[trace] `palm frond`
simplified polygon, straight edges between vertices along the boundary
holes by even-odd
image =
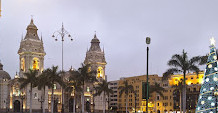
[[[180,70],[177,68],[171,68],[167,70],[163,75],[163,80],[165,80],[169,78],[169,77],[175,73],[182,72],[182,70]]]
[[[184,81],[180,80],[177,85],[173,85],[172,88],[175,88],[177,90],[182,91],[183,87],[183,82]]]
[[[181,65],[179,61],[178,63],[178,60],[173,59],[169,61],[168,64],[169,66],[182,67],[182,63]]]
[[[183,61],[184,63],[184,57],[183,59],[182,55],[176,54],[174,55],[173,55],[171,59],[177,60],[178,62],[182,63]],[[182,65],[183,64],[181,64],[181,65]]]
[[[18,81],[21,83],[20,88],[22,89],[25,88],[29,83],[32,87],[36,87],[37,83],[37,77],[36,76],[38,75],[38,71],[37,70],[33,70],[29,69],[29,71],[25,73],[24,72],[24,77],[23,78],[19,78]]]
[[[161,85],[155,82],[155,84],[150,86],[150,92],[149,93],[151,94],[155,92],[158,93],[162,98],[163,96],[163,95],[162,91],[166,91],[165,90],[164,88],[160,86]]]
[[[203,65],[207,63],[208,57],[210,55],[206,54],[208,55],[202,56],[200,58],[201,60],[199,64],[202,65]]]
[[[109,82],[108,82],[104,80],[102,82],[98,83],[98,84],[95,88],[96,94],[94,95],[99,95],[103,93],[103,92],[107,95],[109,95],[113,93],[113,90],[109,88]]]
[[[193,64],[198,63],[198,65],[201,61],[201,56],[194,56],[196,57],[192,57],[189,61],[190,64]]]
[[[134,87],[133,86],[128,84],[128,81],[124,80],[126,81],[123,81],[123,85],[121,87],[120,85],[118,89],[120,90],[120,98],[124,92],[127,96],[129,91],[132,92],[134,92]]]
[[[200,70],[196,65],[191,65],[189,68],[190,71],[196,72],[197,76],[199,74]]]

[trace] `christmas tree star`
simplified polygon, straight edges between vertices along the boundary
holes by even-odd
[[[213,45],[214,45],[214,47],[216,42],[213,36],[210,40],[212,46]]]

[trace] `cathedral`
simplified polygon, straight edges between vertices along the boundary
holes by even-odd
[[[28,112],[30,108],[30,85],[25,88],[21,90],[20,85],[18,79],[24,77],[24,73],[28,72],[29,69],[38,70],[40,76],[44,69],[44,57],[46,54],[44,50],[43,42],[42,37],[39,37],[37,31],[38,29],[34,23],[32,18],[30,23],[26,29],[27,31],[25,37],[23,37],[20,43],[20,47],[18,51],[19,59],[19,71],[12,80],[10,76],[7,72],[3,70],[3,66],[0,62],[0,112]],[[85,83],[85,91],[84,95],[85,99],[85,112],[92,112],[94,109],[96,113],[101,111],[103,108],[103,100],[102,95],[93,97],[94,93],[92,89],[97,83],[103,80],[107,80],[105,73],[105,69],[106,63],[104,51],[100,47],[100,42],[95,33],[93,40],[92,38],[91,43],[91,47],[87,50],[85,59],[83,64],[89,64],[91,70],[97,71],[96,76],[98,82],[92,83]],[[61,112],[62,107],[62,103],[64,103],[64,112],[73,112],[73,103],[74,99],[72,94],[70,95],[65,91],[62,99],[62,87],[58,84],[54,84],[54,112]],[[35,87],[32,91],[32,106],[33,112],[40,112],[42,105],[41,107],[43,101],[46,112],[50,112],[51,108],[51,89],[47,88],[45,90],[46,97],[42,100],[43,91]],[[76,98],[76,111],[80,113],[81,107],[81,95]],[[69,76],[69,72],[65,72],[67,73],[63,75],[65,81]],[[107,110],[107,104],[106,107]]]

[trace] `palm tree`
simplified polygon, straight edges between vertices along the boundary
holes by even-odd
[[[32,88],[35,87],[36,87],[36,83],[37,77],[36,76],[38,75],[38,71],[37,70],[33,70],[29,69],[29,71],[25,73],[24,72],[24,77],[18,79],[19,82],[21,83],[20,88],[20,89],[24,89],[26,87],[30,84],[30,113],[32,113]]]
[[[162,97],[164,97],[163,93],[161,92],[166,90],[164,88],[160,86],[161,85],[155,82],[155,84],[150,86],[150,93],[149,91],[150,94],[154,93],[154,92],[158,94]],[[157,113],[156,109],[157,111],[156,106],[156,95],[155,98],[155,110]]]
[[[73,109],[73,113],[76,113],[76,96],[77,94],[82,92],[83,91],[81,87],[81,81],[79,81],[79,76],[80,76],[78,72],[79,71],[70,71],[70,75],[69,80],[67,83],[65,91],[66,90],[70,95],[73,90],[74,96],[74,104],[72,105],[74,105]]]
[[[197,56],[190,59],[188,59],[187,52],[186,53],[183,49],[182,55],[178,54],[173,55],[171,59],[169,60],[168,65],[172,67],[166,71],[163,76],[163,79],[166,79],[171,75],[175,73],[183,73],[183,112],[185,113],[186,111],[186,82],[185,83],[186,78],[185,78],[187,73],[190,72],[196,72],[198,74],[200,70],[199,70],[198,66],[200,63],[202,59],[200,56]]]
[[[52,90],[51,103],[51,113],[54,113],[54,84],[57,83],[63,87],[63,82],[60,76],[60,74],[63,72],[59,71],[58,70],[58,66],[52,66],[52,68],[48,68],[46,71],[46,75],[48,76],[48,80],[50,83],[48,84],[52,84],[52,88],[51,86]]]
[[[105,106],[105,102],[106,104],[105,99],[106,101],[105,96],[107,95],[108,96],[113,93],[113,90],[109,88],[109,82],[108,82],[104,80],[102,82],[98,83],[99,84],[95,87],[96,93],[95,95],[99,95],[98,96],[102,94],[103,92],[103,113],[105,113],[105,108],[106,110]]]
[[[81,64],[81,66],[78,70],[78,74],[79,76],[78,81],[80,81],[82,86],[83,91],[82,92],[81,99],[82,103],[81,101],[82,107],[82,113],[84,113],[84,99],[85,85],[87,83],[93,83],[97,81],[96,76],[93,75],[97,72],[93,71],[89,71],[90,65],[87,65]]]
[[[118,88],[120,91],[120,98],[124,92],[125,93],[126,105],[126,113],[128,112],[127,109],[128,111],[127,107],[128,101],[128,96],[129,92],[133,92],[134,90],[133,86],[128,84],[128,81],[125,80],[123,83],[123,86],[119,86],[119,88]]]
[[[178,91],[180,96],[180,113],[182,113],[182,105],[181,107],[182,103],[182,94],[183,86],[183,82],[181,81],[179,81],[178,84],[171,86],[176,89],[174,90],[177,91]]]
[[[48,70],[44,70],[46,71],[43,71],[41,75],[37,77],[37,85],[39,90],[42,90],[43,88],[43,95],[42,99],[44,100],[42,103],[42,108],[43,106],[42,110],[43,108],[43,113],[45,113],[45,109],[44,105],[45,99],[45,93],[46,85],[49,89],[50,88],[52,87],[52,83],[48,81],[48,77],[49,77],[47,73]]]

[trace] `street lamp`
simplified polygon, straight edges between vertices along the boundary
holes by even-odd
[[[62,28],[59,30],[53,33],[52,37],[55,38],[55,41],[58,41],[58,38],[61,38],[62,46],[62,73],[63,71],[63,44],[65,35],[68,35],[68,36],[72,42],[73,40],[70,34],[68,33],[70,32],[68,32],[64,29],[63,22],[62,24]],[[64,113],[64,91],[62,86],[62,107],[61,112]],[[63,79],[63,74],[62,76],[62,81]]]
[[[25,98],[25,94],[22,92],[20,95],[21,102],[22,104],[21,108],[21,112],[23,113],[23,101]]]
[[[38,102],[42,103],[41,104],[41,113],[43,113],[42,104],[44,101],[44,97],[43,99],[41,95],[41,99],[39,98],[38,97]]]
[[[149,89],[148,76],[148,62],[149,50],[149,46],[147,45],[149,45],[151,41],[150,37],[146,37],[147,51],[147,77],[146,82],[147,80],[146,84],[147,82],[147,90],[146,94],[147,92],[146,97],[146,112],[148,113],[148,101],[149,91],[148,93]]]

